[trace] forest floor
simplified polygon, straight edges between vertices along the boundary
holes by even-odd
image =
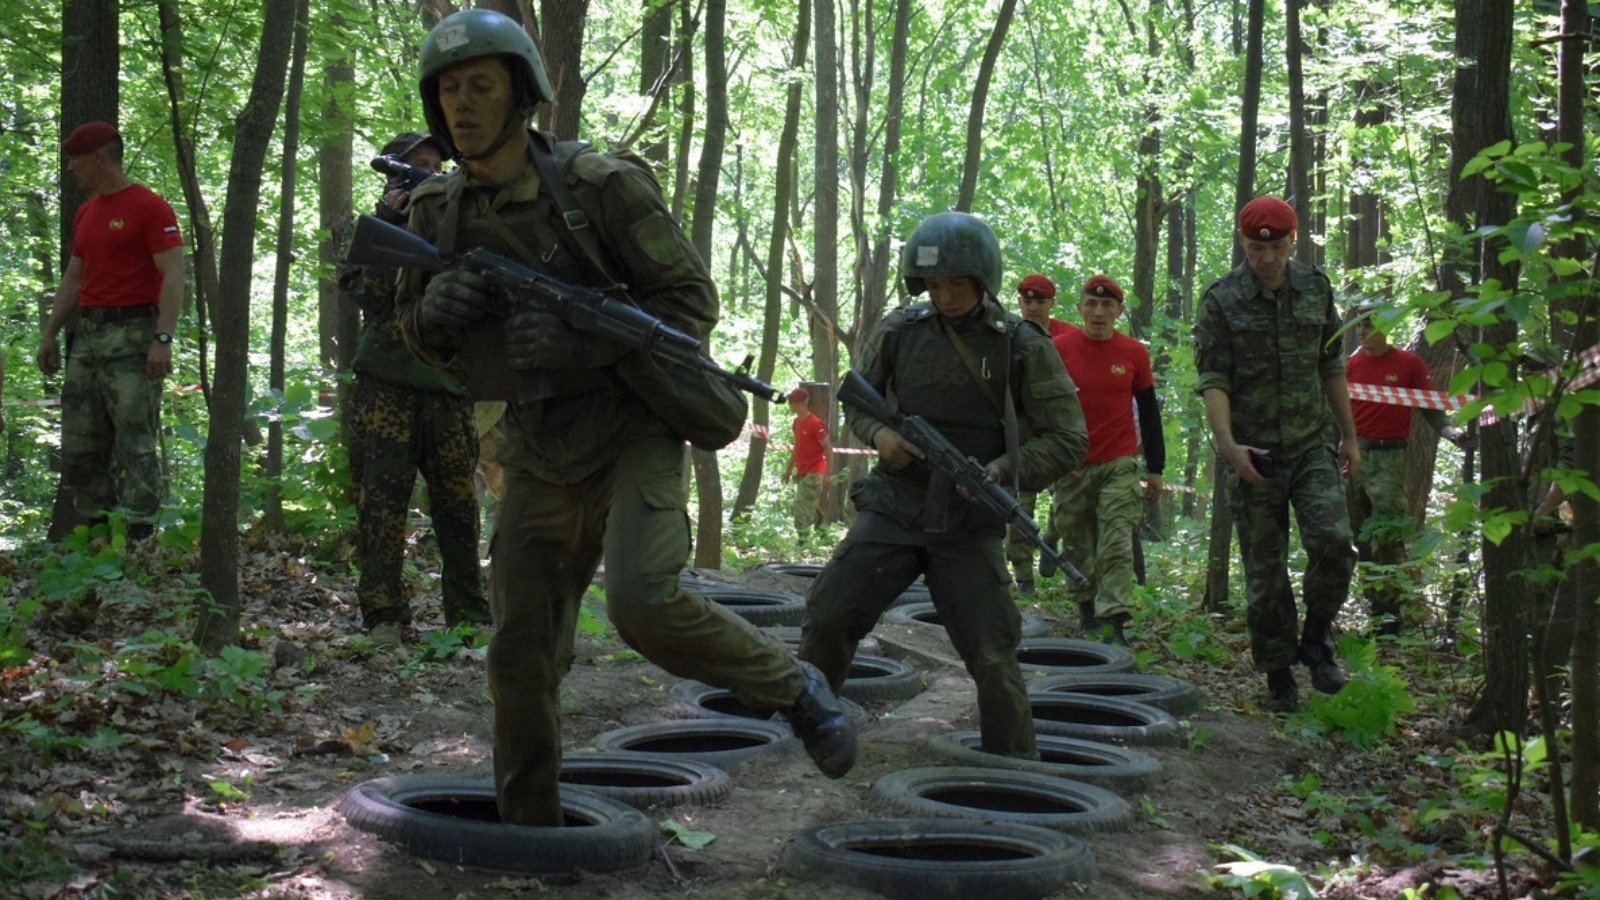
[[[230,699],[224,677],[195,699],[145,686],[182,681],[182,671],[131,676],[114,664],[120,649],[145,640],[191,596],[182,561],[154,550],[128,562],[140,585],[105,589],[99,617],[86,628],[49,603],[24,634],[34,659],[0,673],[0,814],[0,895],[39,899],[88,897],[485,898],[537,892],[578,900],[693,896],[713,898],[846,898],[872,895],[788,877],[778,865],[786,839],[809,825],[886,817],[868,798],[873,780],[898,769],[943,764],[926,746],[932,735],[974,728],[972,686],[937,625],[880,627],[873,635],[882,653],[913,661],[929,687],[908,702],[868,705],[858,764],[846,778],[830,782],[800,753],[735,770],[733,796],[713,806],[677,806],[649,813],[715,837],[701,850],[663,841],[645,869],[558,882],[419,859],[346,824],[335,807],[352,785],[386,775],[485,775],[490,771],[490,711],[482,654],[443,631],[428,571],[418,571],[417,632],[401,652],[377,652],[360,636],[353,580],[275,548],[257,546],[244,558],[244,647],[260,654],[224,659],[241,691]],[[1187,747],[1147,749],[1164,767],[1156,782],[1135,797],[1132,829],[1087,838],[1099,871],[1093,884],[1058,895],[1116,900],[1238,895],[1209,881],[1234,845],[1305,874],[1325,898],[1437,897],[1441,885],[1464,897],[1500,896],[1493,871],[1468,863],[1478,824],[1462,814],[1437,823],[1413,810],[1456,791],[1456,778],[1439,762],[1465,753],[1440,713],[1413,713],[1394,735],[1365,750],[1321,735],[1307,716],[1271,717],[1256,707],[1263,680],[1251,671],[1241,626],[1222,622],[1220,662],[1175,659],[1152,617],[1143,617],[1133,636],[1143,667],[1194,682],[1206,698],[1202,710],[1186,718]],[[564,746],[577,750],[604,730],[687,715],[667,691],[676,679],[630,652],[609,632],[580,636],[575,666],[564,683]],[[804,591],[806,581],[754,570],[715,577]],[[38,589],[24,572],[0,560],[12,603]],[[1075,636],[1076,626],[1047,607],[1031,607],[1060,636]],[[1509,897],[1531,896],[1533,872],[1512,871]],[[1400,651],[1430,654],[1429,671],[1460,669],[1429,646]]]

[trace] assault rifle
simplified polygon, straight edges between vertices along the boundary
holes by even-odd
[[[900,415],[891,411],[887,402],[862,375],[853,369],[847,371],[838,396],[841,402],[852,405],[885,422],[924,454],[925,461],[930,468],[946,476],[973,502],[1000,517],[1041,550],[1041,573],[1048,576],[1058,569],[1080,587],[1089,587],[1089,580],[1044,538],[1036,524],[1015,498],[997,484],[988,481],[985,469],[980,463],[963,453],[922,417],[915,415]]]
[[[575,330],[599,335],[660,360],[698,369],[768,402],[783,403],[786,395],[750,374],[751,356],[736,370],[726,370],[704,355],[700,341],[636,307],[594,289],[565,282],[493,252],[477,247],[446,260],[428,240],[369,215],[359,216],[345,261],[359,265],[420,269],[436,273],[456,265],[483,276],[490,284],[495,305],[489,313],[503,318],[522,311],[552,312]],[[547,373],[538,371],[518,371],[518,398],[523,403],[553,396]]]
[[[411,165],[398,155],[384,155],[372,159],[370,164],[373,169],[396,181],[403,183],[404,190],[408,192],[413,191],[429,178],[434,177],[434,172]]]

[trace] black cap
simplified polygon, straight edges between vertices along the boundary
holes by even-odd
[[[424,143],[431,143],[439,152],[442,158],[445,154],[445,148],[442,142],[427,133],[414,131],[408,131],[397,135],[382,147],[381,155],[403,157]]]

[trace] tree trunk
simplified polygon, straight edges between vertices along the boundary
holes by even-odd
[[[649,96],[653,94],[658,83],[669,77],[669,68],[672,64],[672,0],[644,0],[644,15],[640,37],[640,74],[638,90],[640,95]],[[648,134],[636,147],[639,155],[663,167],[668,161],[669,147],[667,141],[655,139]]]
[[[99,120],[114,124],[119,123],[120,56],[118,0],[64,0],[62,7],[61,82],[61,133],[63,138],[83,122]],[[71,253],[71,231],[76,211],[85,199],[75,180],[64,171],[58,180],[60,272],[65,272]],[[77,513],[70,490],[58,476],[56,492],[47,538],[52,542],[60,540],[85,521]],[[70,356],[71,327],[64,329],[66,345],[63,360]],[[43,299],[45,304],[53,303],[53,293]],[[53,461],[59,462],[58,451],[52,451]]]
[[[1518,527],[1500,544],[1484,540],[1484,686],[1466,720],[1479,733],[1520,732],[1526,720],[1528,686],[1528,624],[1523,601],[1525,582],[1516,574],[1529,560],[1527,529]],[[1476,132],[1483,147],[1514,138],[1509,112],[1509,82],[1514,10],[1512,0],[1457,0],[1457,75],[1475,78]],[[1527,509],[1526,488],[1522,481],[1514,423],[1502,418],[1481,432],[1484,481],[1491,486],[1482,501],[1486,509]],[[1478,267],[1480,282],[1498,281],[1504,291],[1514,290],[1518,270],[1515,263],[1501,263],[1496,240],[1480,241]],[[1478,195],[1477,226],[1504,225],[1515,216],[1515,196],[1496,190],[1481,190]],[[1484,329],[1483,340],[1492,347],[1515,347],[1517,323],[1509,320]]]
[[[1300,9],[1304,0],[1286,0],[1286,15],[1287,70],[1290,107],[1290,143],[1289,202],[1295,209],[1300,226],[1297,230],[1294,252],[1295,258],[1305,263],[1312,262],[1315,254],[1310,179],[1311,160],[1304,88],[1303,65],[1305,46],[1301,36]]]
[[[838,307],[839,155],[839,64],[834,0],[817,0],[814,11],[816,53],[814,70],[816,74],[814,171],[815,211],[813,234],[810,331],[812,354],[812,380],[834,386],[838,382],[837,334]]]
[[[1149,342],[1154,318],[1155,274],[1160,243],[1161,210],[1164,202],[1160,174],[1161,135],[1159,106],[1151,102],[1145,107],[1145,122],[1137,147],[1138,170],[1134,200],[1134,257],[1132,288],[1135,304],[1129,315],[1130,330],[1135,338]],[[1151,0],[1145,23],[1148,73],[1157,70],[1161,53],[1156,21],[1165,9],[1162,0]],[[1159,93],[1160,83],[1147,74],[1143,88],[1147,97]]]
[[[355,69],[347,47],[330,48],[324,75],[323,133],[317,148],[320,234],[329,235],[319,246],[318,315],[321,364],[341,377],[351,374],[361,315],[355,304],[343,302],[334,274],[342,252],[342,236],[353,225],[353,177],[352,162],[356,111],[347,104],[355,93]],[[348,402],[351,378],[339,377],[334,382],[334,396],[319,398],[324,406],[335,406],[340,412],[341,442],[349,452],[351,448]],[[345,23],[338,14],[330,14],[330,25],[340,29]]]
[[[707,0],[705,11],[705,132],[702,144],[691,219],[691,242],[709,267],[712,259],[716,201],[725,146],[728,121],[726,53],[726,0]],[[698,521],[694,557],[695,565],[702,568],[720,568],[723,537],[723,503],[720,475],[716,453],[694,449],[691,454],[696,479],[698,502]]]
[[[984,117],[988,91],[1000,52],[1018,0],[1002,0],[994,28],[990,34],[970,101],[962,179],[956,206],[957,211],[970,212],[974,201],[981,156]]]
[[[801,116],[805,67],[810,34],[811,0],[798,0],[798,20],[790,63],[784,123],[778,146],[772,226],[767,255],[763,336],[756,376],[770,383],[775,366],[778,336],[781,325],[785,250],[790,234],[788,213],[796,193],[795,155]],[[733,510],[734,518],[747,515],[758,499],[767,440],[752,440]],[[764,431],[771,420],[766,404],[753,404],[753,425]]]
[[[545,111],[549,129],[562,141],[578,138],[583,98],[587,87],[581,70],[583,42],[588,0],[540,0],[540,16],[543,32],[543,59],[555,96]]]
[[[1575,598],[1571,657],[1569,661],[1571,710],[1570,789],[1569,809],[1572,820],[1592,832],[1600,828],[1600,658],[1596,598],[1600,593],[1600,575],[1593,558],[1587,555],[1567,572],[1567,584],[1562,588]],[[1563,160],[1577,171],[1585,167],[1583,122],[1586,93],[1585,50],[1591,22],[1585,2],[1564,0],[1558,61],[1558,142],[1570,145]],[[1600,472],[1600,408],[1590,402],[1581,409],[1574,423],[1574,467],[1591,473]],[[1576,317],[1572,345],[1582,349],[1600,343],[1600,323],[1596,320],[1594,285],[1581,272],[1588,289],[1580,295],[1562,297],[1553,303]],[[1600,504],[1580,490],[1569,499],[1574,513],[1573,543],[1577,548],[1600,545]],[[1574,236],[1553,255],[1579,260],[1586,256],[1584,238]],[[1574,189],[1566,198],[1569,203],[1578,198],[1579,189]],[[1590,273],[1600,261],[1599,254],[1591,259]]]
[[[199,614],[194,641],[206,652],[214,654],[237,641],[240,610],[238,579],[239,551],[238,519],[241,428],[248,396],[249,302],[262,167],[279,113],[293,37],[296,0],[265,0],[258,60],[248,100],[236,119],[225,210],[219,284],[221,291],[216,298],[217,378],[206,448],[200,567],[201,585],[209,595]]]
[[[269,374],[269,387],[280,399],[284,393],[289,274],[293,258],[294,201],[297,171],[299,121],[308,28],[308,0],[298,0],[288,90],[285,101],[279,222],[272,314]],[[269,486],[264,505],[264,526],[269,530],[281,532],[284,526],[280,481],[283,470],[283,430],[279,415],[273,418],[269,425],[264,476]]]

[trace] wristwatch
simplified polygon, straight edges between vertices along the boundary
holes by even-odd
[[[173,338],[171,334],[166,332],[157,332],[154,336],[154,341],[160,344],[167,345],[172,343]]]

